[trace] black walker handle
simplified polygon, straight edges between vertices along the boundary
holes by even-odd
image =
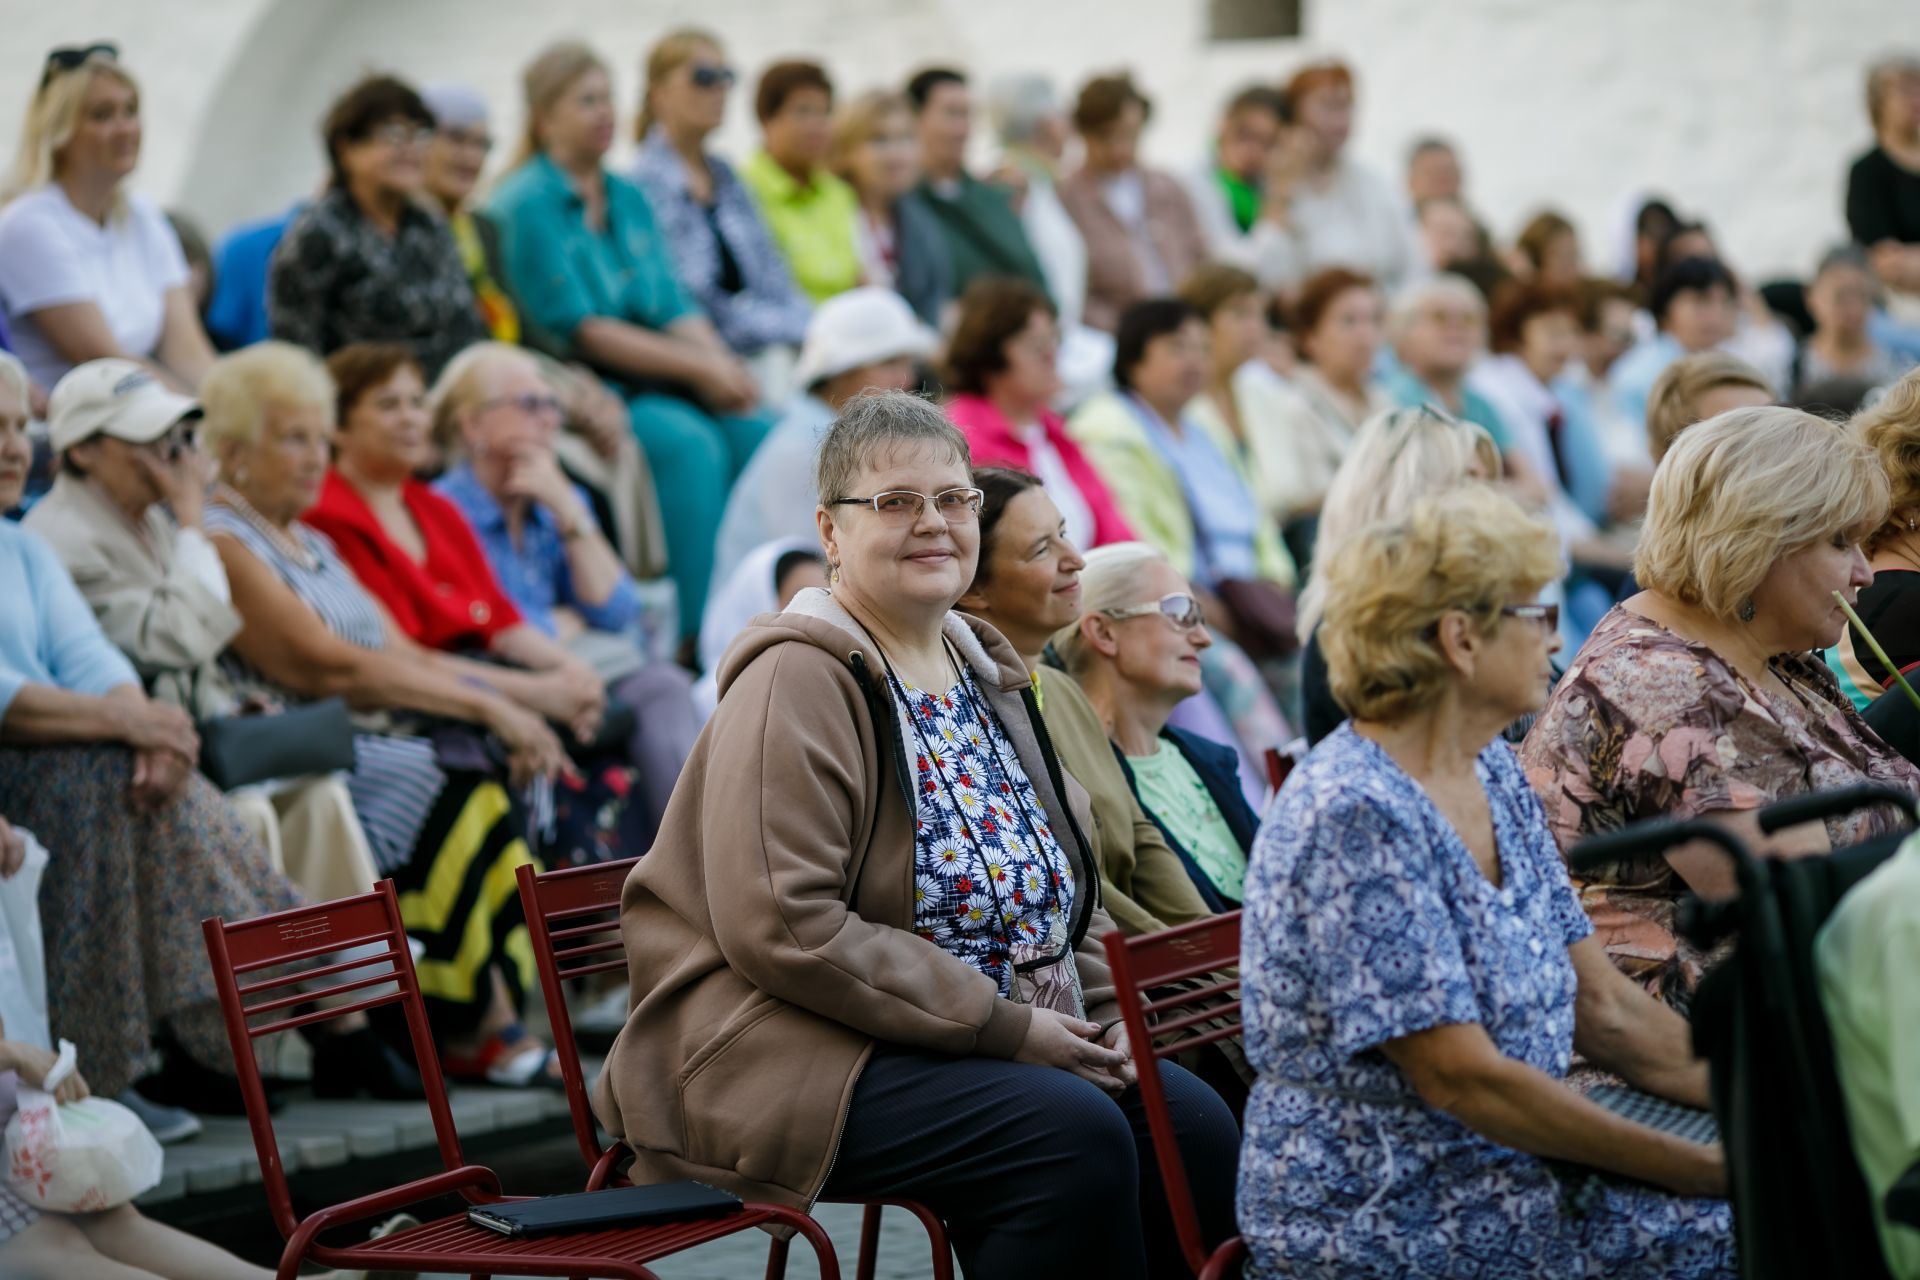
[[[1854,811],[1873,804],[1886,803],[1899,808],[1913,824],[1920,825],[1920,799],[1901,789],[1884,783],[1863,783],[1847,787],[1795,796],[1775,803],[1759,811],[1757,821],[1762,832],[1772,834],[1786,827]]]

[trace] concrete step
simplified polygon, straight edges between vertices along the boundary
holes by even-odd
[[[273,1118],[282,1164],[289,1176],[308,1170],[334,1168],[356,1160],[377,1160],[404,1152],[434,1148],[435,1138],[430,1112],[425,1104],[364,1100],[332,1101],[296,1096]],[[203,1117],[204,1131],[199,1137],[166,1149],[162,1181],[138,1201],[143,1205],[159,1205],[198,1194],[228,1191],[260,1182],[260,1167],[247,1120],[235,1117]],[[527,1127],[566,1126],[569,1122],[565,1097],[558,1089],[457,1086],[448,1091],[456,1132],[464,1139]],[[602,1065],[596,1058],[583,1062],[591,1081]]]

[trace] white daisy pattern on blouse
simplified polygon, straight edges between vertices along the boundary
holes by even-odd
[[[996,981],[1003,995],[1011,991],[1010,946],[1015,943],[1060,946],[1069,935],[1075,876],[1017,755],[992,722],[969,672],[943,694],[931,694],[897,681],[896,696],[909,719],[919,806],[916,827],[915,932]]]

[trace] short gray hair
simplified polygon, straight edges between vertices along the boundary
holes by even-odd
[[[1402,339],[1422,310],[1435,301],[1457,301],[1475,311],[1484,327],[1489,312],[1485,298],[1475,286],[1463,276],[1453,273],[1438,273],[1419,280],[1405,287],[1394,297],[1388,310],[1386,327],[1389,340],[1396,344]]]
[[[921,396],[901,391],[866,391],[847,402],[821,442],[816,461],[816,484],[819,501],[824,505],[851,495],[846,491],[857,474],[879,450],[927,443],[949,449],[963,468],[971,472],[972,462],[966,439],[938,407]]]
[[[1006,75],[994,79],[988,91],[988,112],[998,140],[1004,145],[1018,145],[1031,139],[1039,123],[1048,117],[1062,114],[1062,107],[1051,81],[1043,75],[1027,73]]]

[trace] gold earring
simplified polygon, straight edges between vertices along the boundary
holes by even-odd
[[[830,563],[828,567],[828,583],[829,589],[839,584],[841,577],[840,569],[838,563]]]

